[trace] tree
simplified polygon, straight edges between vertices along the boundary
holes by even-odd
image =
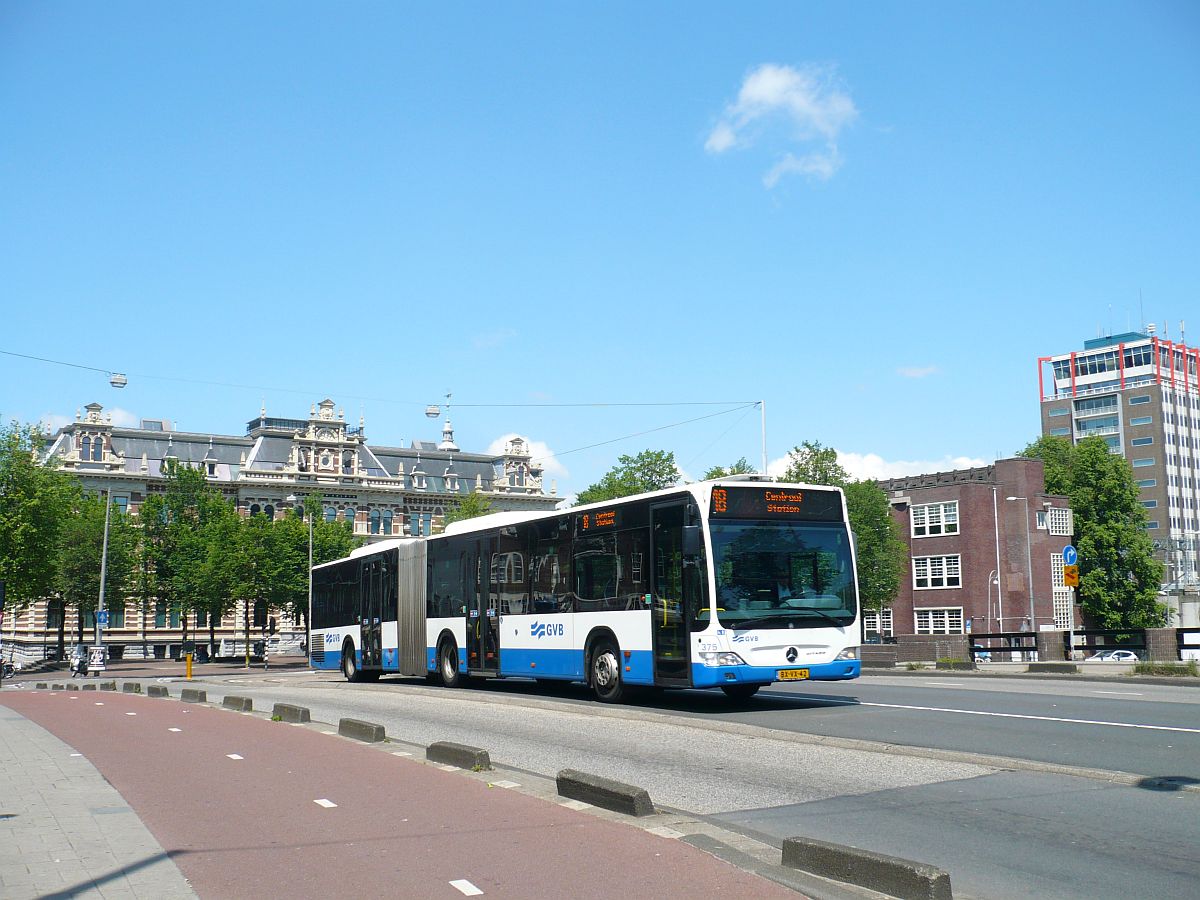
[[[6,605],[19,610],[50,595],[54,590],[57,567],[54,552],[62,526],[68,520],[79,493],[78,482],[50,465],[42,465],[38,458],[44,441],[35,427],[13,422],[9,427],[0,427],[0,577],[6,581]]]
[[[80,493],[72,512],[62,524],[57,552],[55,585],[65,607],[74,607],[78,613],[77,642],[84,643],[83,625],[85,614],[97,612],[101,570],[104,569],[106,608],[122,607],[131,582],[138,534],[125,514],[109,505],[107,495],[98,496]],[[110,506],[107,548],[105,556],[104,541],[106,506]]]
[[[1163,565],[1154,558],[1153,543],[1145,530],[1146,512],[1140,503],[1133,469],[1127,460],[1111,453],[1103,437],[1086,438],[1072,447],[1067,439],[1044,436],[1026,447],[1020,455],[1045,460],[1047,492],[1066,494],[1073,510],[1080,570],[1079,601],[1091,621],[1103,629],[1159,627],[1167,621],[1167,609],[1156,600],[1163,574]]]
[[[860,602],[864,610],[883,611],[895,598],[908,563],[908,551],[899,525],[892,516],[886,493],[876,482],[868,480],[852,481],[849,473],[841,466],[835,449],[822,446],[819,442],[806,441],[789,452],[789,463],[781,481],[842,487],[845,492],[848,516],[856,541],[856,565],[859,582]]]
[[[747,459],[743,456],[727,467],[721,466],[715,466],[708,469],[702,477],[702,480],[712,480],[740,474],[755,474],[756,470],[748,463]]]
[[[444,519],[444,526],[455,522],[490,514],[492,510],[490,500],[481,493],[471,493],[459,498],[447,510]]]
[[[866,480],[852,482],[844,487],[850,523],[856,539],[856,564],[862,609],[880,612],[888,608],[898,593],[903,575],[908,565],[908,552],[899,523],[892,517],[886,492],[876,482]]]
[[[680,481],[680,474],[672,451],[653,451],[648,449],[633,457],[623,455],[618,458],[618,463],[598,482],[590,486],[577,496],[576,504],[599,502],[640,493],[661,490],[674,486]]]
[[[224,609],[230,595],[221,593],[229,584],[228,577],[216,563],[214,544],[219,549],[221,541],[236,533],[229,523],[229,516],[238,516],[232,506],[198,469],[168,461],[164,468],[166,483],[164,493],[151,495],[141,506],[140,514],[146,558],[144,565],[153,571],[145,576],[154,583],[158,603],[181,616],[185,641],[188,633],[188,614],[195,610]]]
[[[780,480],[786,482],[844,487],[851,479],[849,473],[841,466],[835,449],[824,447],[818,442],[805,441],[800,445],[795,447],[789,453],[788,465]]]

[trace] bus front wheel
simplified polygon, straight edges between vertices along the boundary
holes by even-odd
[[[601,702],[614,703],[621,701],[624,691],[621,675],[619,649],[612,641],[606,639],[597,644],[591,657],[591,680],[594,693]]]
[[[442,684],[446,687],[453,688],[460,684],[461,676],[459,670],[458,650],[453,640],[446,640],[441,645],[439,652],[439,668]]]

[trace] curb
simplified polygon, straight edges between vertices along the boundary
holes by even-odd
[[[840,882],[853,884],[894,897],[928,900],[951,900],[952,896],[949,873],[932,866],[887,855],[803,837],[785,838],[782,848],[782,865]]]
[[[348,718],[339,719],[338,734],[364,742],[375,743],[384,741],[386,737],[384,725]]]
[[[278,717],[281,721],[289,723],[311,723],[310,712],[308,708],[286,703],[275,703],[273,709],[272,718]]]
[[[613,811],[636,817],[653,815],[655,810],[646,789],[599,776],[564,768],[557,774],[556,781],[559,795]]]
[[[436,742],[426,747],[426,757],[429,761],[471,770],[488,770],[492,768],[488,751],[483,749],[453,742]]]

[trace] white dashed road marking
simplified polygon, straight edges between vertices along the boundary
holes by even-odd
[[[455,888],[463,894],[467,896],[478,896],[483,894],[483,891],[478,888],[469,881],[464,879],[449,882],[450,885]]]
[[[128,716],[135,716],[138,714],[135,712],[126,712],[125,714]]]
[[[169,732],[173,732],[177,733],[181,732],[181,729],[176,727],[172,727],[168,729]]]
[[[241,755],[234,753],[230,754],[227,754],[227,758],[234,760],[242,760],[243,758]]]
[[[491,782],[492,786],[508,789],[519,787],[519,783],[508,780]]]
[[[324,808],[336,808],[337,804],[327,799],[318,799],[313,802]]]

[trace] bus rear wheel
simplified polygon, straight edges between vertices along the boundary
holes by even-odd
[[[762,685],[754,684],[733,684],[721,686],[723,691],[727,697],[736,702],[743,702],[747,701],[755,695],[759,690]]]
[[[360,682],[361,677],[353,644],[348,641],[343,647],[341,663],[341,670],[347,682]]]
[[[458,652],[455,642],[451,640],[445,640],[439,648],[438,663],[442,684],[446,687],[451,688],[459,686],[461,679],[459,668]]]
[[[602,702],[611,703],[620,702],[624,694],[624,687],[621,676],[619,649],[611,640],[605,639],[596,645],[591,658],[590,672],[592,687],[596,697]]]

